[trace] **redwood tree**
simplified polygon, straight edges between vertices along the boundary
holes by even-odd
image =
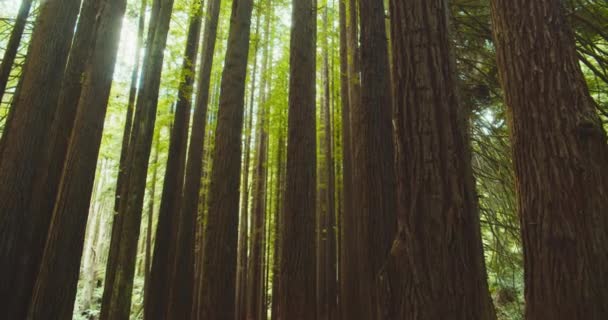
[[[281,234],[278,319],[305,320],[316,320],[316,252],[315,248],[316,236],[316,123],[315,102],[316,50],[316,2],[312,0],[293,0],[290,52],[289,104],[288,119],[288,139],[286,173],[286,187],[284,196]]]
[[[31,290],[34,284],[37,267],[43,251],[45,237],[48,230],[48,218],[34,219],[24,213],[30,204],[31,189],[37,176],[36,171],[43,162],[45,146],[49,143],[48,132],[51,126],[57,107],[57,103],[76,21],[81,2],[76,0],[48,1],[41,4],[40,11],[32,37],[29,49],[29,56],[23,68],[20,92],[15,98],[13,111],[2,139],[2,157],[0,161],[0,226],[0,296],[4,297],[0,302],[0,308],[7,317],[13,319],[24,319]]]
[[[39,274],[35,286],[27,319],[67,319],[72,317],[77,287],[86,226],[102,135],[103,127],[113,76],[123,18],[126,6],[126,0],[106,0],[99,3],[97,26],[94,35],[94,53],[84,75],[83,88],[79,100],[74,129],[61,182],[59,195],[56,200],[51,223]]]
[[[243,128],[245,85],[248,58],[253,0],[234,0],[233,4],[226,58],[221,84],[218,118],[213,159],[213,167],[209,189],[207,224],[204,235],[202,291],[200,316],[205,319],[231,320],[235,318],[236,267],[237,257],[239,198],[239,190],[241,151],[241,140]]]
[[[383,316],[393,319],[474,319],[487,320],[496,319],[488,290],[480,232],[478,205],[471,165],[467,123],[468,113],[458,101],[455,76],[455,64],[451,55],[447,0],[392,0],[390,4],[393,53],[393,63],[396,146],[396,159],[398,194],[397,208],[399,232],[391,250],[393,260],[384,270],[391,275],[381,288],[389,296],[392,303]]]
[[[510,118],[512,143],[524,252],[526,319],[608,319],[608,273],[608,215],[608,147],[605,134],[579,65],[573,33],[568,24],[562,1],[554,0],[518,1],[492,0],[492,15],[500,75]]]

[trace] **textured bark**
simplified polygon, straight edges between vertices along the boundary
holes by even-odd
[[[5,49],[3,57],[0,64],[0,99],[3,97],[9,80],[11,71],[20,46],[23,34],[26,26],[33,0],[22,0],[19,10],[15,19],[15,22]]]
[[[133,124],[133,117],[139,82],[142,77],[140,77],[141,53],[144,46],[145,16],[147,5],[147,0],[141,0],[139,16],[136,51],[135,52],[135,65],[131,74],[131,83],[123,133],[120,158],[119,163],[119,170],[116,185],[114,211],[118,212],[120,203],[121,193],[123,190],[122,186],[126,175],[126,167],[132,128]],[[118,220],[123,216],[117,216]]]
[[[192,4],[194,12],[189,24],[181,76],[174,118],[171,133],[167,163],[155,239],[150,282],[145,294],[148,300],[145,311],[146,319],[164,319],[168,318],[183,319],[189,319],[191,310],[193,283],[193,267],[195,212],[188,211],[180,212],[180,208],[184,178],[192,94],[202,17],[200,0],[194,0]]]
[[[133,284],[133,278],[141,220],[147,173],[152,144],[163,61],[170,20],[173,7],[173,0],[156,0],[153,5],[148,36],[148,46],[143,66],[143,75],[142,86],[138,94],[134,121],[127,164],[128,171],[124,183],[123,189],[127,190],[121,200],[118,214],[123,218],[116,219],[120,224],[112,227],[118,229],[113,235],[106,275],[106,281],[100,319],[125,319],[129,317]]]
[[[209,190],[209,203],[203,253],[204,255],[201,306],[201,317],[206,319],[231,320],[235,318],[236,267],[237,257],[239,198],[239,185],[244,105],[245,86],[253,4],[251,0],[234,0],[233,4],[225,67],[222,77],[218,119],[213,160],[213,168]]]
[[[608,147],[604,130],[595,110],[595,104],[590,95],[578,62],[573,33],[567,22],[562,2],[557,0],[521,1],[508,1],[494,0],[491,5],[501,82],[504,90],[509,113],[524,251],[526,318],[531,320],[550,319],[608,319],[608,274],[607,220],[608,196]]]
[[[123,18],[126,6],[126,0],[108,0],[100,3],[101,12],[98,13],[98,26],[95,31],[93,56],[84,74],[83,88],[80,98],[69,149],[49,232],[39,274],[33,293],[28,319],[66,319],[72,316],[77,286],[86,225],[104,123],[113,76]]]
[[[316,263],[315,240],[316,221],[315,217],[316,187],[316,116],[315,112],[316,26],[316,3],[312,0],[293,0],[291,41],[290,46],[290,74],[286,187],[284,200],[280,255],[281,262],[279,284],[280,288],[278,312],[278,319],[305,320],[316,320]]]
[[[468,114],[458,101],[455,75],[455,63],[451,54],[448,25],[448,6],[445,0],[423,0],[401,1],[391,0],[391,23],[394,63],[394,83],[396,146],[396,161],[398,188],[398,218],[399,231],[391,250],[392,260],[382,278],[384,292],[391,295],[392,305],[382,317],[388,319],[496,319],[488,290],[480,231],[478,207],[472,171],[467,122]]]
[[[44,246],[44,242],[50,217],[27,216],[28,207],[31,203],[31,190],[37,176],[36,172],[44,158],[44,151],[49,142],[48,133],[52,123],[59,96],[60,88],[71,43],[76,19],[81,3],[77,0],[67,1],[48,1],[42,4],[30,45],[28,58],[23,69],[20,90],[14,101],[14,110],[5,130],[2,145],[2,158],[0,162],[0,256],[0,296],[5,297],[0,303],[0,309],[4,311],[5,316],[12,319],[23,319],[27,310],[27,306]]]
[[[359,0],[359,13],[361,28],[361,102],[352,105],[353,173],[354,229],[357,239],[357,247],[354,254],[360,291],[357,302],[360,307],[357,317],[361,319],[378,319],[377,311],[385,301],[379,296],[376,285],[378,274],[388,258],[391,243],[396,230],[395,205],[395,193],[394,154],[391,116],[390,81],[384,6],[382,0]]]

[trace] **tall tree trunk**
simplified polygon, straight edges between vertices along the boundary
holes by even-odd
[[[249,122],[246,131],[246,146],[243,167],[243,178],[241,188],[241,202],[240,221],[238,245],[236,289],[236,320],[246,320],[248,315],[247,305],[248,297],[248,282],[249,284],[248,271],[249,259],[248,255],[250,244],[249,221],[250,194],[249,183],[251,160],[251,146],[254,129],[253,128],[253,109],[255,98],[257,69],[258,63],[257,56],[259,48],[259,30],[261,13],[257,9],[254,36],[253,51],[251,55],[253,58],[253,63],[250,84],[249,109]]]
[[[376,290],[377,275],[389,256],[390,246],[396,230],[395,201],[394,154],[391,115],[390,82],[384,5],[382,0],[359,0],[359,13],[361,28],[361,102],[352,106],[353,172],[354,230],[358,236],[357,248],[354,254],[357,266],[357,275],[360,289],[358,302],[360,309],[359,317],[363,319],[378,319],[376,312],[384,302]]]
[[[521,1],[492,0],[492,13],[501,82],[504,90],[511,122],[511,131],[524,251],[526,319],[608,319],[608,273],[608,235],[606,231],[608,219],[608,149],[605,132],[595,110],[595,106],[580,68],[572,30],[568,26],[562,2],[557,0]]]
[[[72,316],[77,286],[86,225],[105,117],[113,76],[123,18],[126,6],[126,0],[108,0],[99,4],[98,23],[94,36],[94,48],[90,63],[86,69],[71,141],[62,178],[38,278],[34,289],[28,319],[66,319]]]
[[[130,149],[127,162],[127,175],[124,181],[122,197],[118,214],[123,217],[115,220],[120,221],[117,232],[113,232],[113,239],[111,245],[106,274],[106,281],[100,319],[128,319],[131,303],[131,296],[133,285],[133,278],[137,249],[137,242],[139,238],[145,187],[153,137],[162,68],[166,43],[173,6],[173,0],[155,0],[153,5],[148,38],[148,46],[143,66],[142,86],[138,94],[133,128],[129,145]]]
[[[206,319],[231,320],[235,318],[236,267],[237,257],[239,198],[239,185],[244,105],[245,85],[253,4],[251,0],[233,0],[232,13],[225,66],[222,78],[218,119],[213,160],[213,168],[209,190],[209,204],[203,252],[204,256],[201,307],[201,316]]]
[[[0,101],[4,95],[10,76],[11,71],[20,46],[22,38],[27,22],[33,1],[34,0],[22,0],[10,37],[6,45],[6,49],[0,64]]]
[[[333,153],[333,144],[331,114],[331,108],[330,73],[329,60],[330,48],[328,40],[329,32],[328,1],[326,1],[323,16],[323,28],[326,35],[323,39],[323,70],[322,68],[323,90],[322,107],[321,116],[323,124],[323,139],[321,152],[324,154],[323,172],[321,172],[323,179],[320,179],[324,185],[324,193],[318,196],[324,198],[325,207],[322,210],[320,225],[320,235],[323,254],[324,261],[319,272],[323,274],[321,283],[318,289],[321,293],[317,300],[323,304],[318,306],[321,311],[319,320],[324,319],[336,319],[336,305],[337,301],[336,282],[337,277],[336,272],[336,256],[335,207],[335,177]]]
[[[148,302],[147,297],[145,293],[148,292],[148,287],[150,283],[150,278],[152,262],[152,232],[156,199],[156,191],[158,172],[158,164],[160,144],[160,132],[156,134],[154,145],[154,157],[152,162],[154,165],[150,190],[149,192],[148,209],[146,232],[144,265],[145,271],[144,269],[143,306],[144,310],[146,309],[146,305]]]
[[[193,14],[190,19],[180,82],[174,120],[171,133],[167,163],[156,232],[156,237],[150,277],[150,283],[145,294],[149,300],[146,306],[145,315],[147,319],[164,319],[168,318],[183,319],[189,319],[191,310],[192,286],[193,258],[193,244],[194,212],[180,213],[180,206],[184,177],[192,93],[202,18],[202,9],[198,0],[193,0],[192,5]]]
[[[144,44],[145,19],[145,15],[147,7],[147,0],[141,0],[139,16],[136,51],[135,52],[135,65],[132,71],[129,98],[126,113],[122,140],[118,174],[115,193],[115,198],[114,211],[118,212],[120,203],[121,193],[123,190],[122,186],[127,172],[127,160],[133,122],[133,116],[139,83],[141,78],[140,76],[141,54]],[[116,216],[117,219],[121,219],[123,216]]]
[[[467,121],[469,116],[457,99],[454,59],[451,55],[447,1],[441,0],[427,0],[401,1],[391,0],[390,5],[394,63],[394,84],[397,176],[398,186],[398,234],[391,250],[392,261],[387,268],[387,274],[394,273],[382,289],[389,287],[393,305],[383,317],[393,319],[496,319],[488,290],[481,239],[477,199],[472,171]]]
[[[346,263],[349,257],[345,248],[349,239],[347,237],[348,232],[345,228],[345,220],[347,215],[352,215],[352,159],[351,154],[352,150],[351,143],[350,107],[349,90],[350,86],[349,81],[348,68],[349,52],[347,42],[347,27],[346,2],[349,0],[339,0],[339,24],[340,58],[340,93],[341,107],[342,160],[342,187],[341,208],[339,218],[339,252],[338,256],[339,262],[339,309],[340,319],[348,319],[342,315],[347,313],[350,307],[346,305],[344,299],[347,295],[352,294],[350,284],[344,279],[348,279],[347,274],[351,266]]]
[[[354,109],[358,109],[361,102],[359,68],[359,55],[357,31],[358,25],[356,0],[344,0],[344,22],[342,55],[346,68],[343,76],[347,82],[345,86],[348,99],[348,105],[343,105],[342,123],[343,127],[343,142],[344,146],[343,153],[344,177],[344,211],[342,216],[341,231],[342,252],[341,257],[341,311],[343,320],[355,319],[362,314],[359,310],[362,306],[358,303],[359,287],[356,256],[358,235],[355,229],[354,192],[354,182],[352,126],[352,113]]]
[[[258,97],[257,136],[256,142],[257,142],[253,187],[252,221],[250,238],[251,238],[250,258],[248,260],[248,269],[246,290],[247,292],[246,311],[247,313],[246,320],[261,320],[262,311],[263,287],[263,262],[265,258],[263,248],[264,244],[264,240],[266,208],[265,202],[267,194],[266,192],[268,171],[267,164],[268,143],[266,94],[268,78],[270,22],[269,12],[270,12],[269,2],[265,2],[265,12],[259,12],[257,24],[259,24],[259,17],[265,15],[265,23],[263,44],[264,48],[262,56],[261,80]]]
[[[43,251],[50,216],[37,219],[24,213],[30,205],[30,193],[36,177],[36,170],[43,162],[45,146],[49,143],[48,133],[51,126],[57,105],[61,84],[80,4],[78,0],[48,1],[42,4],[30,45],[28,58],[23,69],[20,94],[15,97],[13,112],[5,130],[2,145],[2,157],[0,161],[0,205],[0,296],[7,297],[0,302],[0,308],[9,319],[24,319],[40,259]]]
[[[280,237],[282,221],[282,207],[281,205],[283,196],[284,172],[284,152],[285,146],[284,135],[282,131],[278,133],[277,145],[278,143],[277,152],[276,164],[277,174],[277,180],[274,193],[276,197],[274,207],[274,236],[273,241],[274,245],[273,249],[272,284],[271,318],[271,320],[278,320],[279,281],[280,277],[280,249],[281,241]]]
[[[279,283],[280,289],[278,312],[279,319],[308,320],[316,320],[316,257],[315,253],[316,225],[315,219],[316,183],[316,117],[315,113],[316,37],[316,2],[312,0],[293,0],[292,16],[289,97],[288,135],[286,187],[284,200],[280,255],[281,262]]]

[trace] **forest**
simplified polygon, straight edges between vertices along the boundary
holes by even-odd
[[[595,0],[0,0],[0,320],[607,320],[608,311],[608,1]]]

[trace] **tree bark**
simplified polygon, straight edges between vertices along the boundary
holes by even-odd
[[[206,319],[233,320],[235,316],[236,269],[237,255],[239,199],[239,185],[243,123],[245,85],[253,4],[251,0],[234,0],[233,4],[225,67],[222,77],[218,119],[213,160],[213,168],[209,190],[209,204],[203,253],[204,255],[201,306],[201,317]]]
[[[173,0],[155,0],[153,5],[148,36],[148,46],[143,66],[142,86],[138,94],[129,152],[127,163],[127,174],[125,178],[123,188],[126,192],[121,200],[118,214],[123,217],[115,220],[120,224],[112,227],[119,229],[113,235],[106,275],[106,281],[100,319],[125,319],[129,317],[133,284],[133,278],[137,249],[137,242],[139,238],[145,187],[153,137],[162,68],[166,43],[173,6]]]
[[[72,316],[77,286],[86,225],[103,128],[112,81],[122,25],[126,4],[126,0],[108,0],[98,4],[101,10],[98,14],[99,19],[94,36],[94,48],[90,63],[86,69],[71,141],[62,178],[37,281],[33,293],[28,319],[66,319]]]
[[[202,8],[200,0],[193,0],[191,9],[194,10],[190,20],[176,107],[171,133],[167,163],[156,232],[156,237],[150,277],[150,283],[145,294],[149,300],[146,305],[145,314],[147,319],[164,319],[168,318],[183,319],[189,319],[191,310],[193,283],[193,235],[195,224],[194,219],[196,215],[192,212],[180,212],[180,208],[184,178],[192,94],[193,85],[202,19]]]
[[[316,254],[315,250],[316,228],[315,208],[316,196],[316,117],[315,113],[316,35],[316,3],[312,0],[293,0],[292,23],[290,50],[290,70],[287,162],[286,187],[284,200],[280,255],[281,262],[279,283],[280,289],[278,312],[279,319],[304,320],[316,320]]]
[[[390,4],[394,67],[394,83],[397,181],[399,194],[397,210],[399,231],[391,250],[392,260],[385,269],[381,281],[393,304],[382,316],[389,319],[496,319],[488,290],[480,231],[478,206],[472,170],[467,121],[469,113],[458,103],[454,60],[451,54],[447,2],[443,0],[428,0],[400,1],[392,0]]]
[[[358,281],[360,290],[357,303],[361,306],[358,315],[362,319],[378,319],[377,311],[385,301],[378,295],[377,280],[379,272],[388,259],[390,246],[396,230],[394,153],[391,116],[392,112],[390,89],[391,88],[388,55],[384,5],[382,0],[359,0],[359,13],[361,28],[361,102],[352,105],[353,172],[354,230],[357,235],[357,246],[354,256],[356,260]]]
[[[492,14],[500,77],[510,118],[511,134],[524,252],[526,319],[604,319],[608,317],[608,274],[608,242],[606,210],[608,206],[608,149],[605,132],[595,110],[595,103],[590,95],[578,61],[573,33],[568,24],[562,2],[556,0],[524,1],[510,1],[492,0]]]
[[[150,281],[150,277],[152,261],[152,233],[155,208],[156,189],[157,183],[160,142],[160,133],[157,133],[155,138],[154,147],[155,151],[153,161],[154,166],[152,176],[151,186],[149,192],[148,209],[145,243],[144,272],[143,304],[144,311],[146,308],[146,304],[148,303],[145,292],[148,292],[148,288]]]
[[[51,126],[59,97],[59,93],[80,4],[78,0],[48,1],[42,4],[29,49],[29,57],[25,63],[22,75],[20,94],[15,96],[13,112],[5,130],[2,145],[2,158],[0,162],[0,206],[0,296],[7,297],[0,302],[0,308],[9,319],[24,319],[30,295],[43,249],[49,218],[36,219],[24,213],[29,207],[32,187],[37,176],[36,171],[43,162],[45,146],[49,143],[48,133]]]

